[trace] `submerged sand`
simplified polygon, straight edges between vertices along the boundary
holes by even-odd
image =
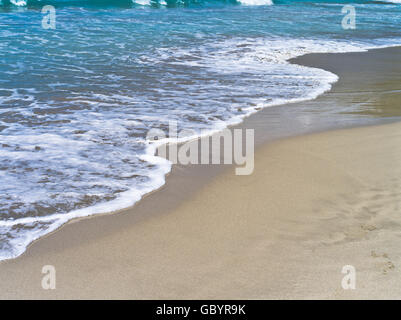
[[[261,118],[276,121],[285,119],[291,112],[273,108],[244,123],[243,127],[256,127],[259,131],[254,173],[249,176],[236,176],[232,167],[175,167],[165,187],[147,197],[136,206],[118,214],[92,218],[68,224],[60,230],[34,243],[22,257],[0,263],[0,298],[105,298],[167,299],[218,298],[222,299],[289,298],[401,298],[401,240],[399,233],[401,226],[400,210],[401,204],[401,124],[397,123],[332,131],[272,141],[272,136],[276,138],[341,126],[337,123],[342,119],[353,125],[369,124],[373,116],[363,108],[346,115],[322,116],[325,126],[319,125],[314,118],[319,116],[314,107],[320,103],[324,108],[355,103],[355,97],[361,98],[361,91],[357,84],[347,95],[343,91],[349,79],[345,78],[331,92],[312,102],[280,107],[289,109],[298,107],[300,111],[292,111],[301,119],[313,112],[307,122],[288,122],[292,127],[280,136],[268,135]],[[384,54],[393,57],[377,73],[376,83],[383,80],[383,86],[376,95],[370,87],[371,82],[365,83],[364,100],[387,111],[385,118],[396,119],[400,94],[396,89],[399,75],[388,66],[399,60],[398,49],[389,49],[375,52],[348,55],[349,59],[360,60],[366,57],[365,64],[371,64]],[[356,268],[356,290],[344,290],[341,285],[342,267],[350,264]],[[56,268],[57,290],[42,290],[43,265],[52,265]],[[330,55],[321,55],[318,61],[330,67]]]

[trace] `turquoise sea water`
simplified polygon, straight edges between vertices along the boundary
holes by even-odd
[[[155,156],[145,134],[152,128],[166,128],[170,120],[176,120],[180,129],[187,129],[196,134],[222,129],[263,107],[314,98],[330,88],[337,76],[327,71],[287,64],[287,59],[310,52],[347,52],[401,44],[401,6],[395,1],[330,1],[262,0],[132,1],[58,0],[40,1],[2,0],[0,7],[0,260],[19,256],[33,240],[55,229],[72,218],[120,209],[132,205],[145,194],[161,186],[172,164]],[[53,5],[56,10],[56,29],[43,29],[41,8],[45,5]],[[356,12],[356,29],[342,29],[343,5],[354,5]]]

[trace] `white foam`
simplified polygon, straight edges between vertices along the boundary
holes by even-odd
[[[273,5],[273,1],[271,0],[239,0],[240,3],[244,5]]]
[[[401,4],[401,0],[381,0],[377,2],[385,2],[397,4]]]
[[[10,3],[17,6],[26,6],[27,4],[28,3],[24,0],[10,0]]]
[[[272,5],[273,5],[273,1],[271,0],[238,0],[241,4],[249,6]],[[137,4],[145,6],[147,6],[151,5],[151,1],[149,0],[133,0],[134,3]],[[167,3],[163,0],[162,0],[158,2],[162,5],[167,5]]]
[[[151,0],[134,0],[133,2],[137,4],[147,6],[151,4],[150,1]]]

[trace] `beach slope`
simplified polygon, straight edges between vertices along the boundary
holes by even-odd
[[[401,153],[401,124],[386,125],[329,132],[293,138],[273,143],[259,149],[256,155],[255,174],[238,177],[227,171],[173,210],[128,224],[128,216],[135,214],[135,210],[111,218],[126,222],[117,228],[115,224],[108,229],[109,216],[90,219],[69,225],[35,245],[20,259],[2,263],[0,276],[2,284],[1,298],[241,298],[399,298],[401,256],[400,219]],[[57,271],[57,290],[42,290],[42,265],[54,265]],[[341,272],[344,265],[353,265],[357,273],[356,290],[343,290],[341,284],[343,276]]]
[[[356,298],[401,298],[401,240],[399,236],[401,199],[401,124],[397,123],[345,129],[310,134],[310,132],[365,123],[359,119],[386,119],[393,121],[399,114],[400,48],[339,55],[311,55],[301,58],[302,63],[325,68],[338,74],[341,78],[331,91],[312,101],[266,109],[245,121],[242,126],[256,129],[257,146],[254,173],[249,176],[236,176],[233,167],[205,166],[175,166],[164,187],[146,197],[133,207],[118,213],[75,221],[32,244],[21,257],[0,263],[0,298],[61,299],[125,298],[132,299],[192,299],[196,298],[247,299],[317,298],[321,299]],[[42,289],[43,268],[47,265],[55,266],[56,274],[56,290]],[[356,290],[343,290],[343,266],[353,266],[356,272]]]

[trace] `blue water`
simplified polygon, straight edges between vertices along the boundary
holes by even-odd
[[[0,7],[0,259],[13,258],[23,253],[29,243],[75,217],[116,210],[132,205],[145,194],[161,186],[171,165],[168,161],[154,156],[154,149],[145,136],[151,128],[166,128],[170,120],[176,120],[180,129],[189,129],[195,135],[221,129],[264,107],[314,98],[330,88],[337,76],[327,71],[288,64],[286,59],[311,52],[347,52],[401,44],[401,8],[400,4],[383,1],[292,1],[288,0],[196,1],[82,1],[32,1],[2,0]],[[347,3],[356,7],[356,30],[344,30],[341,25],[344,14],[340,11]],[[50,4],[56,7],[56,29],[43,29],[41,7]]]

